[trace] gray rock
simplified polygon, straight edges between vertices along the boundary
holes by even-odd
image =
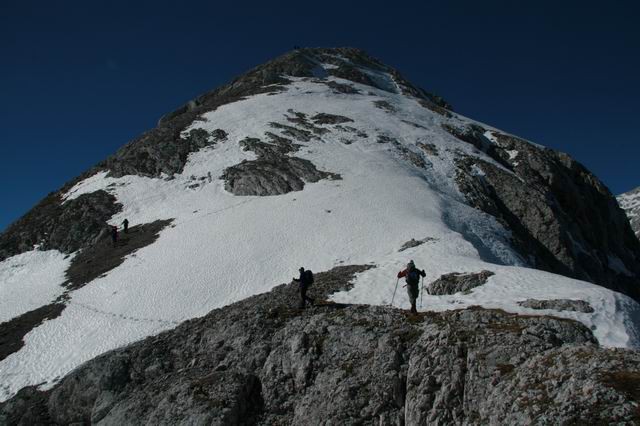
[[[300,112],[293,111],[291,108],[287,111],[294,116],[289,116],[285,115],[286,120],[313,132],[316,135],[322,135],[328,133],[329,129],[322,127],[315,126],[317,123],[314,124],[307,116],[307,114]]]
[[[467,292],[478,286],[485,284],[490,276],[496,275],[493,272],[485,270],[477,273],[451,273],[442,275],[442,276],[428,285],[428,292],[432,295],[450,295],[462,292]]]
[[[320,113],[310,118],[317,124],[338,124],[352,122],[355,120],[343,116],[325,113]]]
[[[406,250],[410,248],[416,247],[423,244],[429,242],[434,241],[437,239],[430,237],[425,237],[425,238],[417,240],[413,238],[410,240],[404,243],[398,251],[401,252]]]
[[[309,160],[287,155],[298,150],[299,145],[293,144],[291,140],[271,133],[266,133],[271,143],[266,143],[256,138],[247,138],[240,142],[244,150],[251,150],[259,157],[255,160],[247,160],[226,169],[221,177],[225,182],[225,189],[233,194],[242,196],[251,195],[265,196],[282,194],[303,189],[305,182],[316,182],[322,179],[341,179],[338,174],[318,170]],[[284,129],[283,133],[294,136],[299,135],[291,130],[302,131],[299,129],[284,125],[274,126],[275,128]],[[310,135],[309,131],[304,131],[303,135]]]
[[[389,113],[393,113],[396,112],[396,108],[394,107],[388,102],[384,100],[377,100],[372,103],[376,106],[376,107],[385,111]]]
[[[272,128],[280,130],[283,135],[290,137],[298,141],[304,142],[308,142],[317,137],[311,132],[307,130],[294,127],[275,122],[271,122],[273,123],[269,123]]]
[[[640,419],[637,408],[640,361],[639,352],[599,348],[589,329],[577,322],[551,317],[522,316],[478,308],[446,312],[412,315],[393,308],[322,303],[305,310],[297,310],[297,288],[293,283],[280,285],[268,293],[257,295],[189,321],[171,330],[106,354],[84,364],[47,392],[28,388],[0,405],[0,424],[66,424],[75,423],[122,424],[364,424],[368,425],[584,423],[588,421],[631,423]],[[319,300],[336,291],[350,287],[353,275],[369,266],[348,266],[317,274],[311,294]]]
[[[334,92],[342,94],[360,94],[360,91],[356,89],[351,85],[347,84],[338,83],[334,81],[326,81],[325,84],[334,90]]]
[[[449,128],[450,132],[464,142],[470,143],[491,156],[498,164],[462,155],[457,162],[456,180],[459,188],[471,204],[501,221],[512,233],[514,244],[524,258],[532,259],[533,267],[593,282],[624,293],[640,301],[640,242],[633,233],[627,219],[608,189],[589,171],[566,154],[537,146],[515,137],[492,131],[498,143],[490,143],[483,135],[485,130],[475,125],[465,130]],[[612,259],[620,261],[611,265]],[[512,158],[514,150],[518,154]]]
[[[581,300],[559,299],[544,300],[528,299],[517,303],[520,305],[527,308],[540,310],[541,309],[549,309],[559,311],[571,311],[587,313],[592,313],[595,311],[588,302]]]
[[[392,144],[396,145],[396,146],[401,144],[394,138],[387,135],[381,134],[377,136],[377,142],[381,144],[391,143]]]
[[[242,196],[249,195],[263,196],[284,194],[289,192],[303,190],[305,182],[316,182],[322,179],[340,179],[339,175],[318,170],[309,160],[293,157],[264,157],[257,160],[245,161],[226,169],[221,177],[225,182],[225,189],[233,194]]]
[[[437,156],[439,155],[436,145],[429,143],[423,143],[419,142],[415,144],[424,152],[428,155]]]

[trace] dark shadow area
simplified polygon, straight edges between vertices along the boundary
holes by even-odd
[[[84,250],[74,258],[66,273],[67,281],[64,285],[70,290],[75,290],[122,264],[126,256],[143,247],[150,245],[158,239],[160,231],[171,223],[173,219],[168,220],[159,220],[146,224],[138,225],[130,228],[128,233],[120,233],[120,237],[115,245],[108,236],[103,238],[96,244]]]
[[[53,319],[59,316],[66,306],[61,303],[53,303],[25,313],[6,322],[0,323],[0,362],[6,358],[21,349],[24,345],[23,338],[26,334],[46,320]]]

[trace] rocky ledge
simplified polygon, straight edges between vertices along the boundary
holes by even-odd
[[[489,277],[494,275],[496,273],[486,270],[476,273],[459,273],[455,272],[442,275],[441,277],[429,284],[428,289],[430,295],[452,295],[461,292],[469,292],[474,288],[482,285],[486,283]]]
[[[326,301],[306,310],[296,310],[297,294],[295,284],[283,284],[264,294],[257,295],[182,324],[177,328],[99,357],[78,368],[48,392],[28,387],[0,406],[0,424],[55,424],[86,423],[113,424],[374,424],[378,425],[425,424],[572,424],[608,422],[631,423],[639,421],[640,353],[632,351],[600,348],[589,329],[574,321],[545,316],[523,316],[479,308],[413,315],[394,308],[336,304]],[[317,275],[312,294],[318,300],[347,287],[354,274],[370,266],[344,266]]]

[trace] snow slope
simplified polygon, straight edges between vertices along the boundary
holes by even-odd
[[[170,328],[179,323],[290,280],[300,265],[322,272],[337,265],[372,263],[378,267],[359,275],[352,290],[334,295],[336,301],[388,305],[394,288],[396,272],[411,258],[428,271],[427,282],[444,273],[488,269],[497,273],[486,285],[466,295],[424,297],[422,309],[454,309],[474,305],[502,308],[506,311],[556,315],[576,319],[591,327],[603,346],[640,347],[640,338],[633,322],[639,323],[640,309],[631,299],[598,286],[527,268],[508,242],[509,234],[494,218],[468,206],[455,185],[454,152],[458,150],[494,163],[490,158],[447,133],[440,125],[444,118],[406,96],[348,82],[361,91],[359,95],[340,95],[314,79],[294,79],[283,93],[257,95],[207,113],[190,128],[224,129],[229,140],[191,155],[183,173],[170,180],[132,176],[112,179],[101,172],[77,184],[67,195],[67,200],[101,189],[111,192],[124,209],[109,221],[116,226],[126,217],[132,225],[173,218],[173,226],[162,231],[157,242],[137,251],[115,269],[71,294],[69,304],[58,318],[46,322],[26,335],[24,348],[0,362],[0,400],[5,400],[25,385],[41,384],[47,389],[80,364],[100,354]],[[325,180],[306,185],[303,191],[268,197],[236,196],[225,191],[223,182],[217,178],[226,168],[256,156],[237,144],[246,137],[264,138],[266,131],[277,133],[268,123],[285,123],[290,110],[307,114],[330,113],[354,119],[349,125],[368,135],[360,139],[351,132],[325,125],[331,131],[303,145],[295,155],[309,160],[321,170],[341,174],[342,180]],[[3,321],[47,302],[61,292],[62,274],[70,262],[59,253],[34,251],[0,262],[0,309]],[[592,314],[527,310],[516,303],[530,297],[584,299],[597,310]],[[420,152],[417,143],[436,145],[438,155],[426,157],[427,169],[411,166],[392,145],[377,143],[378,135],[391,136],[411,152]],[[429,237],[429,243],[398,253],[403,242]],[[409,307],[405,291],[397,291],[395,306]],[[397,110],[392,114],[374,105],[375,100],[385,100]],[[27,277],[31,287],[15,290],[19,276]],[[214,176],[193,189],[193,177]],[[456,115],[447,122],[468,123],[472,121]],[[376,77],[392,84],[390,74]],[[50,273],[51,280],[39,279]]]

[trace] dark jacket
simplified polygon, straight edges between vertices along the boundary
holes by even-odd
[[[298,279],[294,279],[294,281],[298,282],[301,286],[307,287],[312,284],[309,273],[311,271],[306,270],[301,272],[300,271],[300,276]]]
[[[410,269],[408,268],[404,270],[399,272],[397,276],[399,278],[406,277],[407,284],[409,281],[409,275]],[[425,271],[420,269],[414,268],[418,273],[419,276],[425,277],[426,275]]]

